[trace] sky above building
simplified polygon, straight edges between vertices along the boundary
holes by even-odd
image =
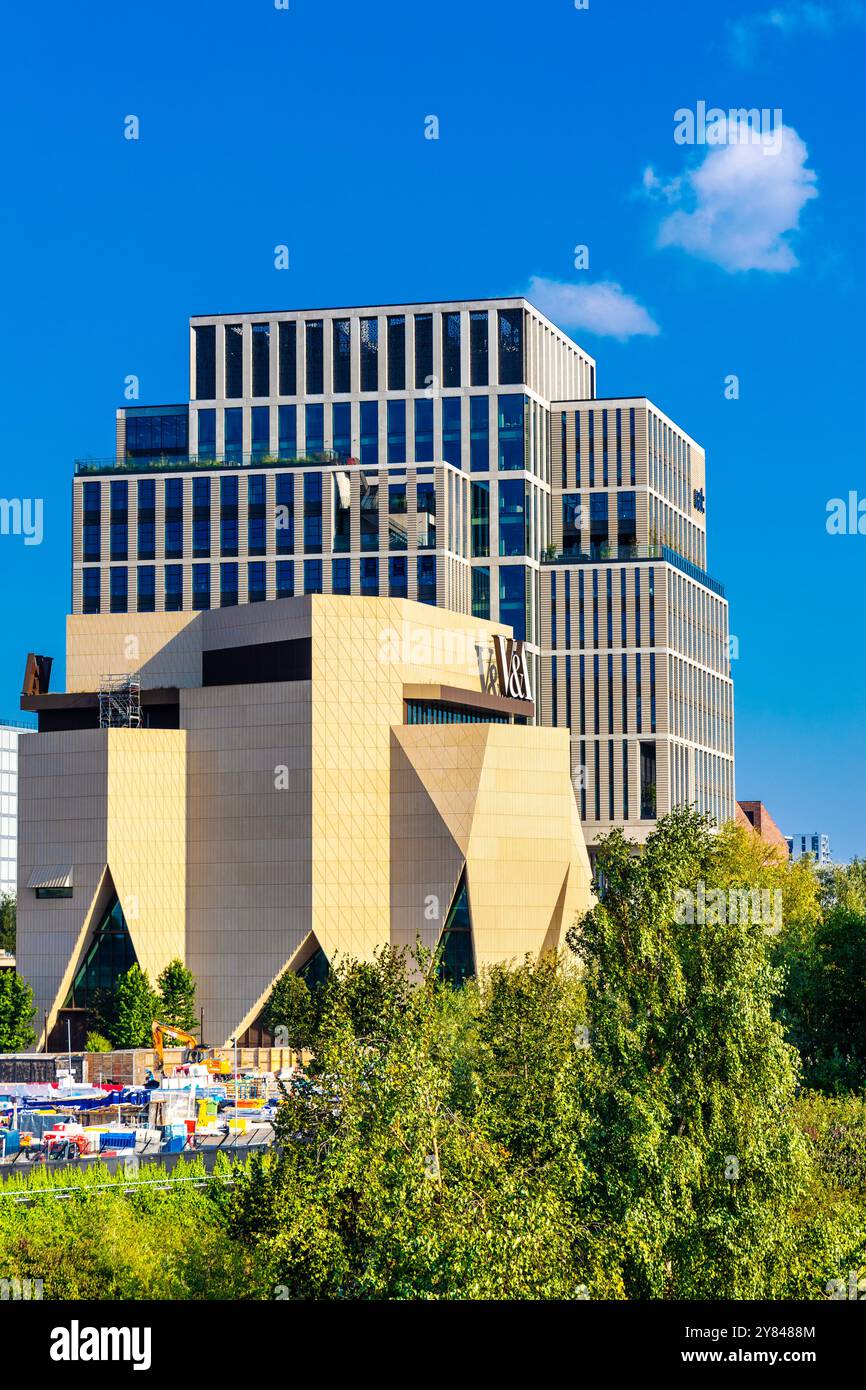
[[[0,464],[0,497],[22,501],[30,534],[1,534],[0,717],[15,717],[27,650],[55,655],[59,685],[69,598],[72,460],[110,454],[127,378],[139,378],[139,404],[182,402],[188,395],[187,319],[190,314],[525,294],[598,360],[598,395],[646,394],[708,450],[708,571],[726,585],[734,642],[737,796],[763,800],[782,829],[828,832],[835,858],[866,854],[866,468],[855,428],[863,392],[864,193],[858,75],[866,50],[866,5],[850,1],[712,6],[647,5],[643,0],[543,0],[407,5],[404,0],[288,0],[50,3],[8,11],[1,54],[5,215],[0,223],[5,307],[0,362],[7,431]]]

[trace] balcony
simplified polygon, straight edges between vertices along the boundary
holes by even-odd
[[[234,469],[299,468],[324,467],[348,463],[346,458],[331,449],[299,457],[283,457],[268,455],[244,454],[232,459],[221,459],[192,455],[178,457],[130,458],[120,461],[114,458],[75,459],[74,468],[75,476],[90,477],[100,475],[128,475],[156,473],[204,471],[222,471]]]
[[[589,551],[571,550],[542,555],[541,564],[547,565],[599,564],[613,562],[619,563],[656,559],[669,563],[694,580],[724,599],[725,595],[724,586],[696,565],[667,546],[656,544],[619,546],[605,543],[590,546]]]

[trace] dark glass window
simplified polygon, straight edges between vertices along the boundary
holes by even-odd
[[[97,482],[85,482],[83,486],[83,557],[86,562],[98,562],[101,558],[101,484]]]
[[[387,460],[389,464],[405,462],[406,458],[406,402],[401,400],[387,402]]]
[[[488,472],[490,467],[489,444],[489,398],[485,396],[472,396],[470,400],[470,471]]]
[[[389,561],[389,592],[391,597],[407,597],[407,560],[405,556],[390,556]]]
[[[581,544],[581,503],[580,494],[575,493],[562,495],[562,535],[563,553],[568,554],[576,554],[580,552]]]
[[[350,576],[350,562],[347,558],[332,559],[332,592],[336,594],[347,594],[351,593]]]
[[[198,611],[210,608],[210,564],[193,564],[192,569],[192,587],[193,609]]]
[[[434,449],[433,400],[419,399],[414,402],[415,446],[415,461],[432,461],[434,457]]]
[[[193,481],[193,499],[192,532],[193,558],[204,559],[210,557],[211,545],[211,479],[207,477],[195,477]]]
[[[252,324],[252,397],[268,397],[270,393],[270,324]]]
[[[306,364],[305,369],[306,395],[320,395],[323,391],[323,320],[318,320],[305,321]]]
[[[490,620],[490,566],[474,566],[472,570],[472,613],[473,617]]]
[[[234,476],[222,476],[220,480],[220,549],[223,556],[230,557],[237,556],[238,550],[238,478]]]
[[[618,546],[634,546],[636,542],[636,494],[632,492],[619,492],[617,496],[617,534]]]
[[[127,973],[137,962],[135,953],[119,901],[115,895],[105,915],[95,931],[82,964],[76,974],[65,1004],[66,1008],[91,1008],[99,1004],[112,993],[120,977]]]
[[[226,461],[237,462],[242,461],[243,439],[243,408],[233,407],[224,409],[224,456]]]
[[[360,405],[360,460],[363,465],[377,465],[379,452],[378,429],[378,401],[363,401]]]
[[[297,457],[297,407],[293,405],[280,405],[278,409],[278,429],[279,433],[278,450],[280,459],[293,459]]]
[[[137,612],[155,612],[155,567],[151,565],[137,567]]]
[[[512,394],[498,396],[498,466],[501,471],[517,470],[525,468],[524,418],[525,412],[525,399],[522,395]]]
[[[304,560],[304,594],[320,594],[322,590],[322,559]]]
[[[499,555],[504,556],[517,556],[526,554],[528,546],[526,532],[527,523],[525,489],[523,480],[501,480],[498,485],[499,503]]]
[[[448,912],[436,956],[436,967],[438,978],[458,988],[475,974],[474,956],[467,884],[465,874],[461,878],[454,900]]]
[[[306,472],[303,479],[304,499],[304,548],[307,553],[322,551],[322,473]],[[305,592],[321,592],[321,566],[319,566],[320,576],[320,589],[311,591],[307,586],[305,577]]]
[[[264,555],[266,551],[266,481],[264,475],[250,475],[247,480],[248,514],[248,553],[253,556]]]
[[[278,360],[279,392],[280,396],[295,396],[297,392],[297,322],[293,321],[281,321],[278,326]]]
[[[112,561],[125,561],[128,557],[128,484],[126,480],[113,480],[110,485],[110,557]]]
[[[417,597],[418,601],[436,606],[436,570],[435,557],[431,555],[417,557]]]
[[[590,543],[594,546],[606,544],[608,540],[608,495],[604,493],[592,493],[589,500],[590,504]]]
[[[361,507],[360,518],[361,548],[365,550],[379,550],[379,489],[375,473],[372,478],[362,475]]]
[[[640,813],[641,819],[654,819],[656,815],[657,798],[656,791],[656,744],[640,742]]]
[[[521,384],[524,380],[523,357],[523,309],[498,310],[499,346],[499,382],[503,385]]]
[[[334,394],[351,392],[351,320],[347,318],[333,320],[332,357],[333,389]]]
[[[220,607],[236,606],[238,602],[238,565],[235,561],[220,564]]]
[[[248,599],[250,603],[262,602],[266,600],[266,564],[260,560],[248,564]]]
[[[443,378],[442,385],[446,388],[461,386],[461,316],[459,312],[449,312],[442,315],[442,366]]]
[[[470,315],[470,377],[472,386],[487,386],[489,382],[489,346],[488,311],[473,311]]]
[[[417,482],[416,495],[418,538],[417,544],[419,549],[435,549],[436,543],[436,499],[434,482],[419,481]]]
[[[515,640],[526,640],[526,598],[525,571],[523,566],[508,565],[499,567],[499,620],[513,628]]]
[[[128,609],[128,573],[125,566],[115,566],[110,569],[110,612],[115,613],[126,613]]]
[[[203,459],[214,459],[216,455],[216,409],[202,409],[197,412],[197,452],[199,457]]]
[[[289,560],[276,561],[276,598],[294,597],[294,562]]]
[[[395,315],[388,318],[387,325],[388,390],[405,390],[406,383],[405,340],[405,315]]]
[[[125,450],[128,457],[182,457],[187,454],[189,438],[189,420],[188,411],[159,412],[145,407],[140,415],[131,410],[126,417]]]
[[[165,611],[181,611],[183,604],[183,570],[181,565],[166,565],[164,573],[165,589]]]
[[[152,560],[155,555],[155,479],[139,479],[137,485],[137,551],[139,560]]]
[[[216,395],[216,325],[203,325],[195,328],[195,372],[196,400],[213,400]]]
[[[84,614],[99,614],[101,607],[101,573],[99,567],[88,567],[83,570],[83,599],[82,606]]]
[[[351,405],[347,403],[335,403],[332,408],[332,446],[335,453],[341,458],[347,458],[351,456]]]
[[[489,509],[490,505],[489,482],[471,483],[471,552],[473,557],[488,557],[490,552],[490,524]]]
[[[379,566],[378,557],[361,557],[360,564],[361,594],[365,596],[377,597],[379,590]]]
[[[431,387],[433,380],[433,326],[432,313],[414,315],[415,343],[415,388],[420,389]]]
[[[360,357],[361,391],[376,391],[378,387],[378,320],[374,317],[360,319]]]
[[[309,458],[322,453],[324,449],[324,406],[320,404],[308,404],[305,408],[305,430],[306,434],[305,455]]]
[[[225,399],[241,398],[243,394],[243,326],[239,324],[226,324],[225,329]]]
[[[292,553],[294,549],[294,474],[278,474],[276,480],[276,549],[278,554]]]
[[[459,470],[462,466],[461,419],[461,397],[443,397],[442,404],[443,453],[444,460]]]
[[[270,410],[268,406],[259,406],[251,408],[251,453],[254,458],[262,458],[268,456],[270,452]]]

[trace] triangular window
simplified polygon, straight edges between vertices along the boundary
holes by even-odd
[[[137,963],[136,955],[121,906],[115,893],[94,934],[65,1003],[64,1008],[91,1008],[98,997],[98,991],[112,991],[118,979]]]
[[[436,969],[439,979],[458,987],[467,979],[474,976],[475,968],[467,883],[464,869],[448,913],[437,952]]]

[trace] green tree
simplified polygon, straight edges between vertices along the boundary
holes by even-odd
[[[0,897],[0,949],[14,955],[16,950],[16,899],[14,895],[9,893],[2,893]]]
[[[784,972],[784,986],[778,1012],[789,1039],[801,1052],[805,1084],[832,1094],[864,1089],[866,1078],[866,916],[840,905],[831,906],[817,926],[795,924],[784,932],[775,947],[775,959]]]
[[[4,969],[0,971],[0,1052],[13,1052],[27,1050],[35,1041],[35,1034],[30,1024],[36,1012],[31,988],[14,970]]]
[[[706,821],[690,810],[679,810],[662,819],[639,854],[617,830],[599,845],[597,863],[603,885],[601,901],[569,934],[569,942],[585,965],[591,1044],[581,1054],[584,1105],[592,1120],[581,1148],[591,1176],[586,1192],[588,1227],[618,1231],[624,1287],[629,1298],[777,1297],[798,1286],[805,1267],[797,1260],[803,1236],[796,1216],[812,1175],[805,1142],[793,1115],[798,1060],[771,1013],[779,976],[770,964],[765,927],[747,922],[682,923],[678,895],[711,881],[723,850]]]
[[[199,1021],[196,1012],[196,982],[191,972],[176,958],[170,962],[159,975],[157,981],[159,999],[157,1016],[160,1021],[187,1032],[192,1032],[197,1026]]]
[[[303,977],[287,970],[277,981],[265,1007],[263,1017],[264,1024],[270,1034],[294,1050],[300,1051],[314,1046],[318,1020],[318,1012],[311,991]]]
[[[130,1048],[150,1046],[152,1041],[152,1021],[158,1017],[158,1000],[147,975],[136,963],[117,981],[114,992],[114,1006],[111,1039],[117,1048]]]
[[[106,1053],[112,1051],[112,1044],[109,1039],[99,1032],[91,1031],[86,1035],[85,1050],[90,1053]]]

